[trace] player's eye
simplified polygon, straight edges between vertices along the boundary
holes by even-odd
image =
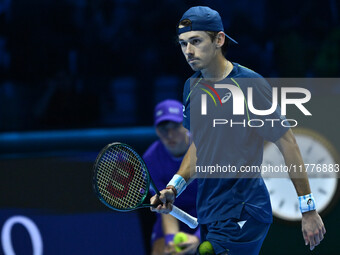
[[[187,43],[183,41],[179,42],[180,46],[182,47],[186,47],[187,45]]]
[[[196,45],[200,43],[200,40],[198,39],[193,39],[192,42],[193,45]]]

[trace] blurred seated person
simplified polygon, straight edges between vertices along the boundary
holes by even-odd
[[[189,132],[182,125],[183,118],[182,111],[182,104],[175,100],[165,100],[156,105],[154,112],[154,124],[159,140],[155,141],[147,150],[143,156],[145,162],[152,178],[157,188],[162,189],[166,186],[168,182],[177,171],[186,152],[190,144]],[[192,229],[169,214],[157,214],[156,221],[153,227],[151,240],[152,246],[152,255],[161,255],[174,254],[175,250],[173,239],[175,234],[179,232],[183,232],[188,236],[188,240],[181,245],[182,251],[175,254],[195,254],[197,248],[200,242],[199,229]],[[196,217],[196,200],[197,184],[195,180],[181,196],[176,199],[176,206],[192,215]],[[155,194],[153,190],[150,191]]]

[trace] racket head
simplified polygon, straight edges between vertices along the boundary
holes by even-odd
[[[114,210],[121,211],[130,211],[143,206],[143,202],[148,194],[150,183],[150,177],[145,164],[143,160],[133,148],[128,145],[123,143],[115,142],[104,147],[98,155],[94,164],[94,169],[93,184],[95,192],[100,201],[108,207]]]

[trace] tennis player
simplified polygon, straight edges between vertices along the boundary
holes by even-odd
[[[154,123],[159,140],[153,143],[147,150],[143,156],[145,162],[155,183],[156,187],[165,187],[168,182],[179,168],[182,160],[189,147],[189,137],[188,132],[183,126],[182,104],[175,100],[165,100],[156,105],[154,112]],[[188,236],[188,240],[181,245],[182,250],[179,254],[194,254],[200,242],[200,231],[190,229],[187,225],[180,222],[171,215],[162,214],[157,214],[157,218],[153,228],[152,236],[151,240],[152,244],[152,254],[173,254],[175,251],[173,240],[175,234],[179,232],[183,232]],[[176,205],[192,215],[196,216],[196,208],[195,201],[197,190],[197,184],[195,181],[181,197],[176,200]]]
[[[220,15],[215,11],[207,7],[198,6],[190,8],[182,17],[177,28],[179,43],[186,60],[195,73],[185,84],[183,98],[183,125],[193,134],[193,142],[185,156],[179,169],[161,193],[160,198],[156,195],[151,198],[151,203],[158,206],[152,210],[163,213],[167,213],[171,210],[171,206],[188,185],[193,177],[193,163],[199,166],[217,162],[221,165],[230,165],[238,169],[242,166],[260,166],[262,162],[264,140],[274,142],[280,150],[284,158],[286,165],[304,165],[301,155],[294,136],[290,128],[280,125],[264,125],[260,128],[256,128],[245,125],[219,126],[213,129],[208,114],[202,117],[207,119],[196,124],[194,119],[190,120],[190,114],[201,111],[193,101],[201,100],[203,90],[207,91],[216,84],[232,84],[242,90],[243,94],[247,96],[247,89],[252,88],[255,109],[270,109],[272,105],[271,87],[256,73],[238,64],[227,60],[224,55],[228,44],[237,42],[225,33]],[[234,178],[197,178],[198,185],[197,202],[197,214],[201,230],[201,242],[207,240],[212,244],[215,254],[244,255],[258,255],[272,221],[272,214],[269,195],[262,178],[235,178],[235,175],[229,175]],[[302,171],[289,174],[298,195],[302,217],[302,230],[305,244],[310,246],[311,250],[321,242],[326,231],[322,219],[316,211],[315,203],[306,173]],[[212,101],[207,100],[207,107],[210,111],[216,109],[224,114],[224,119],[236,119],[240,125],[240,116],[235,116],[232,112],[234,96],[224,95],[218,90],[221,105],[209,105]],[[279,106],[272,114],[266,116],[253,115],[248,109],[247,101],[242,98],[246,112],[245,119],[285,119],[280,114]]]

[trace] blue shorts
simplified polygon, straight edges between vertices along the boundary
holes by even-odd
[[[200,225],[201,233],[201,242],[208,241],[212,244],[216,254],[222,254],[226,252],[229,255],[258,255],[260,251],[263,242],[268,232],[271,223],[264,223],[256,220],[243,209],[240,219],[231,218],[223,221],[219,221]]]

